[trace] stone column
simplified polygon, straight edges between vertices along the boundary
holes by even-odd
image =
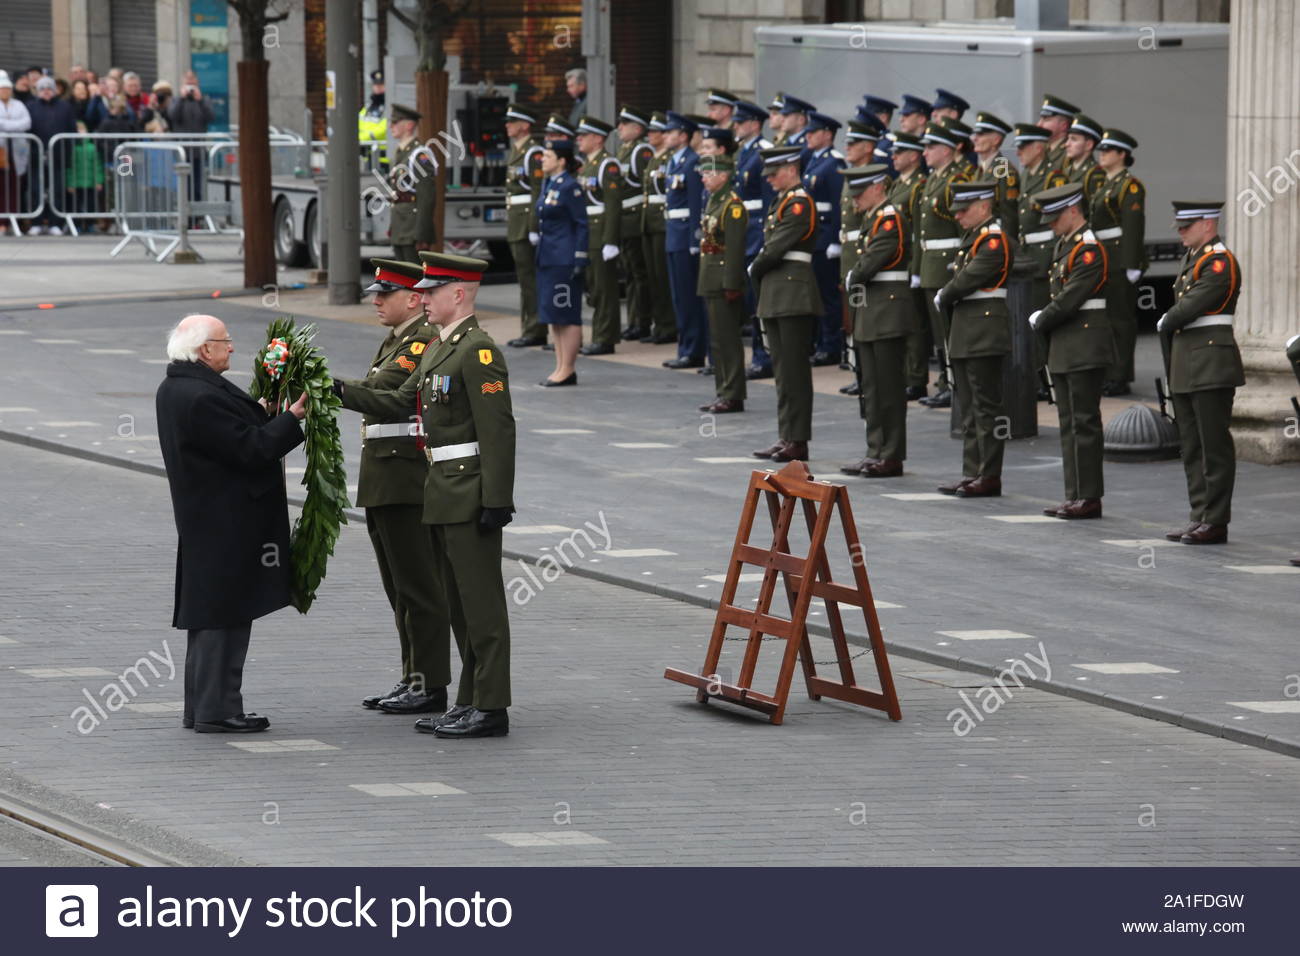
[[[1244,289],[1236,310],[1234,331],[1241,348],[1248,384],[1237,392],[1233,431],[1240,459],[1264,463],[1300,460],[1300,445],[1289,400],[1298,387],[1283,353],[1285,340],[1300,332],[1300,91],[1295,70],[1300,57],[1300,10],[1292,0],[1234,0],[1231,9],[1227,135],[1227,205],[1225,209],[1225,240],[1242,262]]]

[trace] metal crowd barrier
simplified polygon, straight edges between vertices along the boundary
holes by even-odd
[[[15,235],[21,234],[19,220],[32,220],[41,213],[45,204],[45,146],[38,137],[28,132],[0,134],[0,150],[4,151],[0,163],[0,222],[6,223]]]

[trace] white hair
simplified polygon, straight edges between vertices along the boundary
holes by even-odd
[[[171,361],[192,362],[197,361],[199,349],[213,334],[219,321],[214,316],[199,314],[193,314],[185,316],[169,333],[166,350],[167,356]]]
[[[587,82],[587,73],[585,69],[581,68],[574,68],[565,72],[565,80],[575,80],[585,85]]]

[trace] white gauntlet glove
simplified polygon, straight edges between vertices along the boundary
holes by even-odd
[[[602,259],[607,262],[618,256],[620,251],[618,246],[613,244],[604,244],[601,249]]]
[[[1142,277],[1142,270],[1138,269],[1127,269],[1125,272],[1127,278],[1130,283],[1135,283]]]
[[[540,243],[540,233],[530,231],[528,234],[528,240],[531,245],[536,246]]]
[[[910,288],[915,289],[920,288],[920,277],[917,275],[911,275],[909,281]]]
[[[827,246],[826,255],[828,259],[839,258],[842,252],[842,246],[838,243],[833,243]]]

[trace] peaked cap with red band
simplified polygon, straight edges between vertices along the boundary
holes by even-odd
[[[481,281],[483,273],[490,263],[482,259],[445,253],[422,251],[419,255],[423,264],[423,278],[415,285],[416,289],[428,289],[459,281],[476,283]]]
[[[369,293],[383,293],[397,291],[402,289],[414,290],[423,275],[423,269],[419,264],[389,259],[373,258],[369,261],[375,271],[372,283],[362,291]]]

